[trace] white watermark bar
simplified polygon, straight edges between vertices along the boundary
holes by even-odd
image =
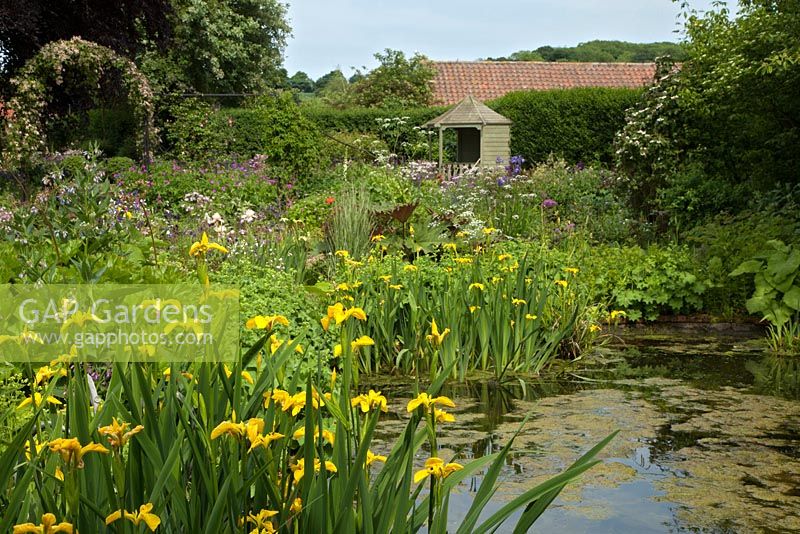
[[[15,362],[50,362],[54,360],[105,362],[117,361],[194,362],[226,362],[237,361],[239,348],[239,290],[234,287],[214,285],[206,286],[182,284],[166,285],[55,285],[0,285],[0,361]]]

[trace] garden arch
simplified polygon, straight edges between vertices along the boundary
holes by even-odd
[[[16,93],[6,105],[11,111],[7,116],[5,131],[6,136],[5,165],[18,166],[31,159],[34,154],[46,148],[46,138],[42,116],[52,98],[51,86],[64,84],[63,75],[66,69],[77,69],[85,78],[85,86],[98,88],[104,74],[115,68],[119,73],[136,121],[143,126],[137,132],[137,145],[146,161],[150,160],[151,152],[149,144],[153,131],[153,92],[146,78],[132,61],[101,45],[75,37],[69,40],[54,41],[44,46],[34,57],[29,60],[12,81]]]

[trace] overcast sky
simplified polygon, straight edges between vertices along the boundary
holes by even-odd
[[[353,73],[351,67],[375,67],[373,54],[386,48],[402,50],[409,56],[417,51],[435,60],[474,60],[479,58],[504,56],[520,50],[531,50],[543,45],[570,46],[596,39],[639,42],[676,41],[677,16],[680,11],[679,5],[669,0],[348,0],[288,0],[290,22],[293,32],[285,53],[285,66],[290,76],[300,69],[315,80],[339,66],[347,77]],[[693,8],[709,9],[712,0],[689,0]]]

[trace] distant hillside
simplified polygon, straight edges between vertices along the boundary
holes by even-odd
[[[562,47],[542,46],[535,50],[514,52],[509,57],[491,58],[487,60],[566,62],[653,62],[656,57],[668,55],[679,61],[684,60],[686,55],[681,44],[669,42],[641,43],[633,43],[621,41],[606,41],[597,40],[579,44],[574,47]]]

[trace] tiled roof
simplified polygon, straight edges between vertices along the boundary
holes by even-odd
[[[560,89],[580,87],[626,87],[630,88],[643,87],[653,81],[656,66],[652,63],[611,63],[480,61],[472,62],[432,62],[437,73],[433,81],[434,100],[436,104],[452,105],[470,94],[482,101],[492,100],[513,91],[522,90],[537,90]]]
[[[491,109],[471,96],[468,96],[455,106],[441,115],[427,122],[424,127],[460,126],[471,125],[486,125],[511,124],[511,120]]]

